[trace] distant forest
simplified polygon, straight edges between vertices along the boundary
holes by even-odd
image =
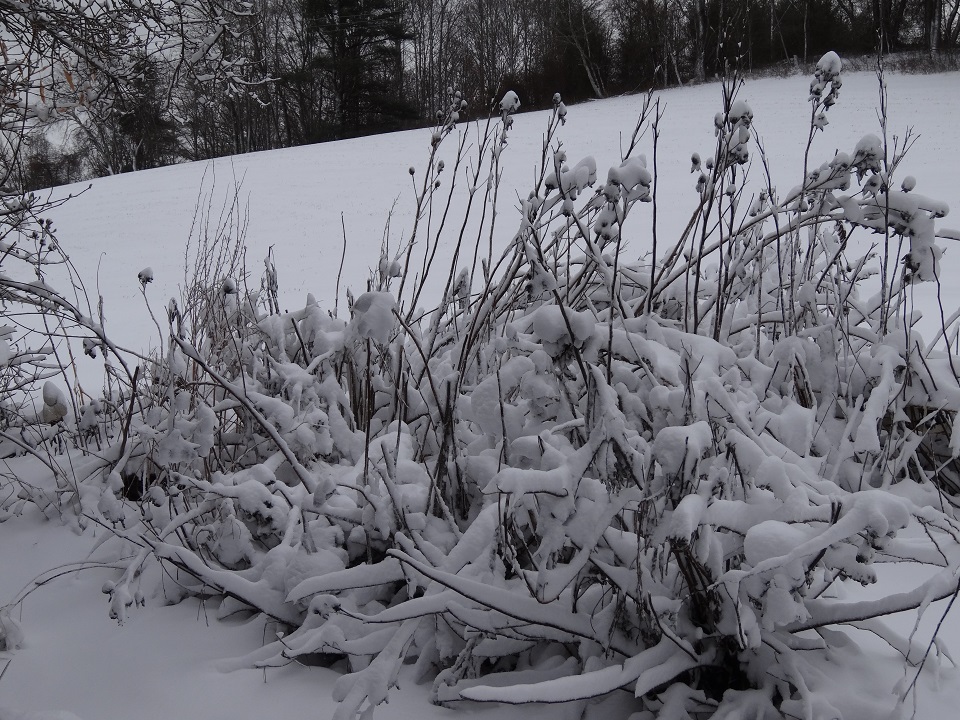
[[[219,53],[236,59],[241,72],[229,83],[210,83],[196,77],[173,83],[178,70],[156,53],[144,54],[134,80],[114,102],[98,110],[85,106],[65,115],[60,134],[47,128],[34,134],[21,158],[23,186],[41,188],[91,177],[215,157],[284,147],[428,125],[454,101],[463,106],[463,117],[485,115],[504,89],[515,89],[526,109],[548,105],[557,91],[569,102],[711,79],[727,65],[750,72],[778,66],[787,71],[831,49],[848,55],[921,49],[935,58],[960,45],[959,0],[261,0],[216,38]]]

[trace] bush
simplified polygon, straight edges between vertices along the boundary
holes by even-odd
[[[418,310],[441,231],[418,223],[429,203],[441,203],[437,146],[455,136],[459,96],[451,92],[449,113],[432,132],[429,169],[418,182],[416,225],[398,256],[387,253],[345,317],[323,311],[312,299],[298,312],[278,312],[272,262],[260,289],[248,287],[236,251],[202,239],[189,299],[168,306],[169,338],[99,455],[111,460],[74,486],[82,515],[112,528],[137,551],[120,577],[106,586],[112,615],[122,622],[139,599],[136,582],[150,562],[176,570],[187,593],[223,595],[222,614],[248,607],[278,621],[284,632],[232,665],[265,667],[340,657],[349,668],[336,684],[337,718],[351,718],[383,702],[405,659],[433,678],[433,701],[585,703],[624,687],[637,695],[639,718],[856,717],[870,680],[835,671],[857,648],[836,631],[846,624],[877,633],[914,665],[930,651],[884,627],[882,617],[954,594],[960,445],[952,430],[960,399],[952,354],[936,351],[901,322],[911,283],[939,280],[936,220],[947,208],[892,182],[900,157],[873,135],[807,171],[798,188],[782,195],[767,182],[751,203],[747,199],[752,113],[735,77],[724,82],[713,156],[691,159],[699,198],[681,238],[652,238],[652,254],[640,263],[621,256],[620,231],[645,202],[657,209],[656,166],[637,153],[642,136],[656,144],[660,107],[648,98],[625,159],[599,182],[592,157],[573,164],[555,140],[567,110],[557,95],[545,137],[541,173],[522,206],[518,230],[500,258],[485,244],[490,220],[469,240],[461,229],[441,300],[429,313]],[[497,168],[519,100],[508,92],[499,115],[481,129],[462,228],[467,229],[477,187],[495,201]],[[934,575],[913,590],[875,600],[860,599],[854,588],[875,582],[878,562],[930,564]],[[811,83],[811,141],[841,89],[840,59],[828,52]],[[851,236],[875,232],[882,252],[855,256]],[[233,213],[221,233],[237,238]],[[416,244],[426,245],[421,266],[412,256]]]

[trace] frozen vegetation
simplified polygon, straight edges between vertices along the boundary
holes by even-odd
[[[129,628],[155,599],[209,603],[219,617],[262,616],[271,630],[219,668],[268,670],[296,663],[336,667],[333,718],[370,717],[402,673],[422,680],[432,703],[560,703],[565,717],[578,717],[613,697],[632,720],[787,718],[857,720],[911,712],[922,675],[950,665],[944,645],[886,622],[957,594],[960,562],[957,320],[960,310],[935,304],[929,337],[916,330],[915,287],[941,284],[943,246],[959,235],[941,225],[947,203],[916,192],[917,181],[896,171],[913,140],[887,127],[883,92],[879,125],[857,142],[821,157],[812,148],[843,96],[840,59],[828,52],[810,82],[803,171],[792,188],[773,183],[775,161],[757,142],[748,91],[736,77],[717,85],[713,143],[689,158],[689,205],[659,194],[659,139],[670,113],[651,95],[613,166],[571,155],[560,140],[563,125],[577,121],[558,96],[544,128],[538,171],[521,195],[500,183],[521,98],[508,91],[490,121],[466,128],[458,122],[463,100],[451,87],[447,114],[430,133],[427,165],[411,168],[415,210],[400,242],[385,240],[365,285],[331,308],[309,295],[300,309],[281,310],[279,276],[271,254],[259,281],[244,266],[242,207],[234,203],[219,221],[200,205],[187,276],[179,297],[150,312],[162,344],[146,357],[118,348],[72,272],[65,292],[51,283],[71,267],[49,225],[24,201],[3,215],[3,415],[0,520],[36,512],[99,538],[108,554],[104,613]],[[4,585],[0,640],[11,663],[29,639],[17,617],[30,595],[56,578],[47,575],[18,593]],[[79,353],[106,358],[105,392],[96,398],[61,390]],[[889,667],[863,660],[868,633],[900,656],[900,682],[887,697]],[[925,570],[892,589],[870,593],[884,566],[896,563]],[[643,256],[624,250],[625,237],[642,237]],[[156,274],[148,266],[138,273],[145,295]],[[504,225],[512,226],[507,243],[493,242]]]

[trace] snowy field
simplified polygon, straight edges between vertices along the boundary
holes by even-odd
[[[418,181],[429,150],[429,131],[414,131],[166,168],[99,180],[55,213],[59,237],[90,291],[103,294],[108,334],[123,345],[142,349],[160,341],[141,296],[136,273],[149,265],[155,274],[146,294],[159,315],[184,278],[184,249],[197,206],[209,192],[215,216],[237,182],[244,211],[251,282],[257,282],[267,250],[272,246],[278,267],[282,308],[296,309],[310,292],[325,306],[333,306],[345,227],[347,239],[340,291],[351,285],[358,292],[378,258],[389,220],[389,244],[395,251],[412,225],[411,165]],[[0,606],[40,574],[49,579],[16,609],[25,637],[24,649],[0,655],[0,720],[164,720],[178,718],[330,717],[336,669],[292,665],[279,669],[222,672],[220,661],[250,652],[275,631],[261,617],[217,619],[218,605],[191,600],[169,607],[150,600],[121,627],[109,619],[101,586],[111,571],[82,568],[87,559],[110,559],[112,544],[97,548],[99,537],[80,535],[30,506],[23,516],[0,523]],[[898,174],[917,176],[917,192],[945,201],[960,214],[960,189],[955,162],[959,152],[960,73],[888,77],[891,138],[912,127],[918,138]],[[661,92],[665,109],[659,152],[660,234],[672,238],[684,227],[697,198],[689,172],[691,152],[712,152],[712,116],[720,106],[718,85]],[[775,183],[786,190],[801,181],[808,114],[806,77],[750,81],[742,92],[754,111],[754,125],[772,162]],[[572,161],[593,154],[600,174],[619,162],[621,145],[628,142],[642,98],[626,97],[571,107],[561,138]],[[830,111],[830,126],[813,142],[812,165],[832,158],[835,149],[850,151],[865,133],[877,132],[877,80],[871,73],[846,75],[839,104]],[[401,675],[401,688],[376,716],[396,720],[464,717],[481,718],[560,717],[555,707],[466,706],[440,709],[427,703],[429,688]],[[539,159],[545,113],[518,115],[503,156],[502,211],[527,194]],[[923,720],[953,719],[960,704],[960,675],[945,662],[943,670],[923,669],[918,681],[918,705],[898,710]],[[886,668],[887,684],[852,700],[863,705],[865,718],[893,712],[893,688],[904,679],[902,664],[886,645],[866,641],[862,664]],[[947,247],[942,269],[944,306],[948,315],[960,305],[960,248]],[[639,257],[649,246],[649,209],[629,234],[631,255]],[[628,717],[629,695],[589,708],[588,717]],[[918,578],[887,567],[875,592],[913,586]],[[945,607],[941,604],[928,609],[914,640],[925,646]],[[948,616],[939,636],[960,653],[960,618]],[[938,311],[929,285],[916,292],[929,329]],[[497,243],[507,242],[518,220],[505,211],[498,220]],[[901,617],[898,628],[909,634],[914,617]],[[959,227],[960,218],[950,215],[943,226]],[[79,193],[85,185],[54,191]],[[452,142],[444,155],[452,167]],[[95,360],[85,370],[94,378]]]
[[[258,284],[267,250],[273,247],[283,309],[298,310],[311,292],[324,308],[333,306],[346,228],[347,245],[340,287],[342,308],[347,286],[359,295],[372,268],[376,267],[387,225],[392,255],[407,237],[413,221],[413,185],[408,170],[414,167],[418,187],[429,152],[430,131],[419,130],[234,157],[94,180],[90,189],[55,212],[59,236],[93,297],[102,292],[108,333],[116,342],[138,349],[159,340],[142,298],[136,273],[151,266],[155,278],[146,293],[159,317],[184,280],[184,252],[198,204],[210,206],[214,221],[238,184],[240,204],[246,217],[247,264],[253,285]],[[917,176],[917,191],[960,209],[960,185],[954,160],[960,148],[955,125],[960,113],[960,75],[889,76],[890,140],[912,127],[917,140],[897,174]],[[664,110],[659,153],[660,238],[674,238],[683,230],[696,204],[695,175],[690,174],[690,154],[711,155],[714,142],[712,117],[721,104],[719,84],[658,93]],[[806,76],[750,81],[741,93],[754,111],[754,129],[769,154],[774,183],[783,193],[802,181],[804,144],[810,119]],[[589,154],[595,158],[600,178],[620,160],[643,103],[640,95],[572,106],[560,136],[572,165]],[[836,150],[850,152],[865,133],[880,133],[877,119],[878,83],[872,72],[845,75],[839,103],[830,110],[827,131],[815,137],[809,159],[813,167],[832,158]],[[516,197],[526,197],[534,182],[548,112],[517,115],[501,160],[503,179],[496,240],[503,247],[517,229]],[[637,257],[649,249],[650,209],[626,226],[630,254]],[[457,138],[445,139],[439,156],[451,168]],[[960,305],[960,286],[945,282],[947,306]],[[960,248],[946,248],[945,267],[960,270]],[[460,176],[451,218],[463,202],[464,181]],[[55,196],[83,191],[85,184],[57,190]],[[437,266],[451,250],[452,240],[438,252]],[[648,136],[640,142],[640,151],[652,156]],[[760,180],[763,170],[756,161],[751,175]],[[948,227],[960,226],[952,215],[943,222]],[[921,297],[931,297],[933,288],[921,287]],[[442,197],[451,178],[442,176]],[[443,287],[444,270],[433,285]],[[471,127],[469,141],[475,144],[476,130]]]

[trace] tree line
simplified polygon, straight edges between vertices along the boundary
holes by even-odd
[[[449,94],[459,90],[467,100],[466,114],[485,115],[492,100],[508,88],[516,90],[527,108],[548,106],[555,91],[572,101],[709,79],[731,63],[749,70],[782,63],[793,66],[833,48],[847,54],[922,48],[934,53],[960,45],[960,0],[262,0],[247,11],[231,14],[229,29],[213,38],[212,55],[232,59],[233,72],[226,82],[212,82],[202,73],[181,74],[182,59],[145,51],[133,59],[131,77],[123,92],[107,104],[81,104],[64,113],[67,143],[51,142],[49,131],[35,132],[21,162],[24,185],[43,187],[93,176],[421,126],[449,107]]]

